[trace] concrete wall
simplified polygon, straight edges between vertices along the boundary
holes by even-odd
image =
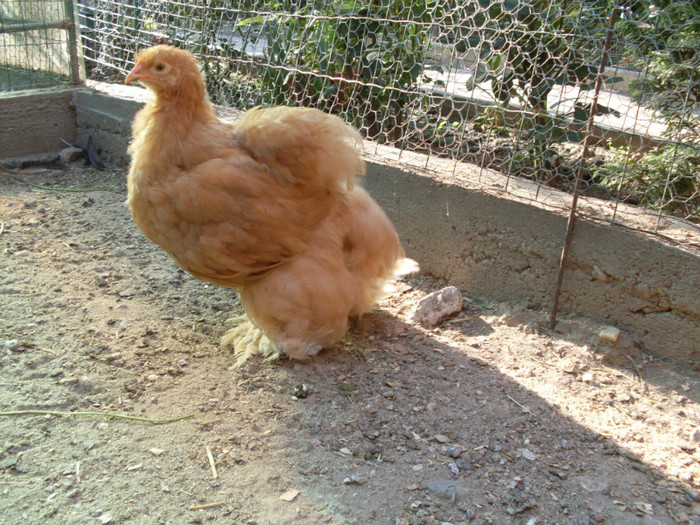
[[[566,228],[566,213],[546,209],[512,194],[489,192],[469,182],[469,171],[480,171],[471,165],[460,165],[460,170],[450,169],[451,164],[431,159],[433,173],[406,167],[406,162],[398,163],[396,150],[369,144],[368,175],[364,184],[386,210],[395,223],[410,256],[419,261],[424,271],[446,279],[470,296],[525,303],[549,309],[552,302],[560,254]],[[569,266],[564,279],[561,306],[561,313],[572,312],[604,320],[628,331],[655,354],[675,359],[695,368],[700,367],[700,257],[649,237],[624,229],[607,227],[580,219],[576,228]],[[92,134],[104,159],[126,166],[130,121],[148,96],[138,88],[95,84],[89,89],[76,90],[74,98],[79,139]],[[569,196],[546,188],[547,202],[566,203]],[[425,157],[404,151],[401,158],[412,157],[414,165],[426,165]],[[238,112],[219,108],[220,116],[236,121]],[[528,189],[524,184],[519,191],[527,193]]]
[[[72,89],[59,89],[50,91],[22,92],[3,94],[0,98],[0,158],[17,157],[41,153],[56,152],[66,147],[61,139],[74,143],[76,136],[76,119],[72,102],[74,94]]]
[[[462,184],[437,181],[433,177],[407,172],[400,168],[372,163],[368,172],[367,188],[385,208],[396,226],[410,256],[419,261],[423,270],[446,279],[472,297],[486,297],[500,301],[524,302],[533,306],[551,309],[567,219],[565,215],[470,188]],[[653,353],[672,358],[696,368],[700,365],[700,257],[635,232],[578,220],[561,295],[561,313],[574,312],[602,320],[628,331]]]
[[[77,142],[85,145],[90,135],[96,144],[102,160],[108,163],[127,166],[129,162],[129,157],[126,151],[131,137],[131,124],[136,113],[145,103],[148,98],[147,92],[142,89],[130,87],[88,82],[89,89],[76,89],[74,93],[74,102],[77,127]]]

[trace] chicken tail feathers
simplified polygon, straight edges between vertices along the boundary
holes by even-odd
[[[358,132],[338,117],[330,115],[316,109],[306,108],[274,107],[270,108],[255,108],[246,112],[236,126],[236,135],[241,146],[247,150],[251,156],[268,167],[280,179],[290,184],[301,184],[310,188],[344,192],[353,188],[356,176],[365,174],[365,167],[359,152],[362,140]]]
[[[398,260],[393,270],[393,275],[396,277],[402,277],[411,274],[416,273],[420,271],[420,267],[417,261],[406,257],[405,257]]]

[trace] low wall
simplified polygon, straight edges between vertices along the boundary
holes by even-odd
[[[423,270],[445,279],[473,297],[487,297],[494,300],[522,302],[549,310],[552,304],[562,246],[567,225],[567,216],[501,196],[495,196],[458,183],[438,182],[434,177],[407,172],[399,167],[371,163],[366,186],[384,207],[396,225],[410,256],[419,261]],[[700,362],[700,260],[698,256],[629,230],[578,220],[562,288],[560,313],[574,312],[605,321],[629,332],[654,354],[671,358],[698,369]]]
[[[49,90],[39,90],[32,92],[3,93],[0,97],[0,158],[19,157],[42,153],[56,152],[66,147],[61,139],[74,143],[76,136],[76,119],[72,103],[74,93],[72,88]]]
[[[396,225],[409,255],[419,261],[423,270],[461,288],[469,296],[524,303],[549,309],[553,298],[559,260],[566,227],[566,214],[536,205],[509,194],[490,192],[469,182],[471,172],[479,171],[475,166],[461,165],[457,171],[451,163],[431,159],[432,173],[407,167],[407,163],[398,159],[396,150],[368,143],[368,173],[364,185],[385,209]],[[589,221],[578,220],[561,298],[561,313],[571,312],[600,319],[628,331],[656,355],[672,358],[695,368],[700,368],[700,258],[661,241],[626,229],[603,226]],[[147,98],[146,92],[138,88],[92,84],[89,89],[75,90],[74,101],[78,139],[92,135],[104,160],[126,166],[131,120]],[[411,158],[414,166],[425,165],[425,157],[404,151],[401,158]],[[569,198],[564,194],[547,188],[548,199],[562,203]],[[239,112],[219,108],[220,116],[234,120],[238,119]]]

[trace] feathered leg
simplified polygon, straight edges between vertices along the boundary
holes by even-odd
[[[234,351],[234,362],[235,366],[240,366],[246,362],[249,358],[255,355],[261,355],[265,360],[272,361],[278,359],[282,354],[262,331],[250,321],[247,315],[243,314],[228,321],[234,325],[233,328],[226,332],[220,341],[223,348],[233,347]]]

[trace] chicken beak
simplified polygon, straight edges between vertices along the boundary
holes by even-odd
[[[142,62],[138,62],[135,66],[127,76],[125,80],[125,84],[130,84],[135,81],[139,79],[139,78],[142,73],[143,67]]]

